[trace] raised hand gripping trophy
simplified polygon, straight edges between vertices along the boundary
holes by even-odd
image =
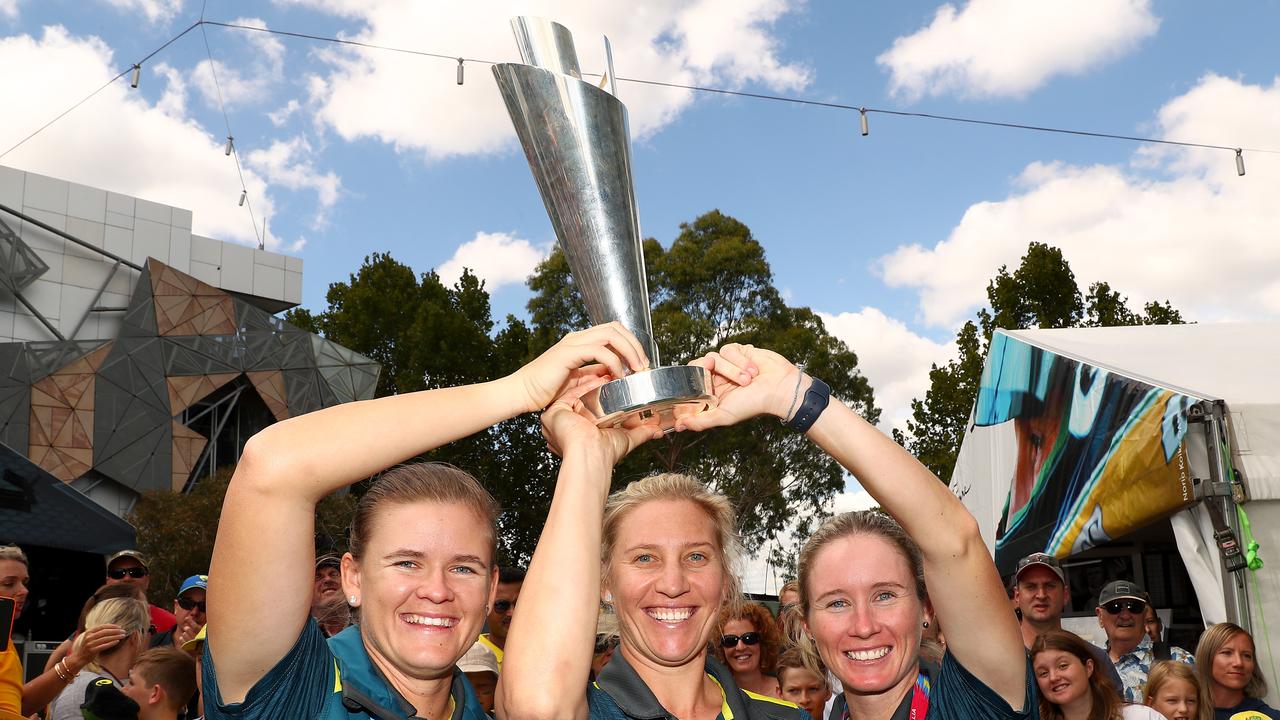
[[[641,340],[653,367],[612,381],[582,399],[600,426],[656,422],[669,430],[679,415],[695,413],[714,403],[708,370],[689,366],[662,366],[653,333],[637,210],[634,193],[626,107],[613,94],[582,80],[571,34],[563,25],[539,18],[521,17],[511,20],[524,64],[498,64],[492,68],[553,226],[594,325],[618,320]],[[608,81],[614,81],[611,54]]]

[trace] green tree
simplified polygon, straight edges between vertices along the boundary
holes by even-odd
[[[923,398],[913,400],[905,433],[895,428],[893,436],[948,485],[980,384],[983,365],[992,335],[997,328],[1008,329],[1118,326],[1148,324],[1178,324],[1184,322],[1182,315],[1167,302],[1149,302],[1139,314],[1129,308],[1127,299],[1104,282],[1094,283],[1082,297],[1074,275],[1059,249],[1037,242],[1031,242],[1017,269],[1010,273],[1007,266],[1001,266],[987,288],[988,306],[978,312],[976,321],[967,321],[957,333],[957,357],[944,365],[933,365],[930,372],[930,386]]]
[[[161,607],[170,608],[182,580],[193,574],[207,574],[224,497],[235,467],[229,466],[218,469],[214,476],[197,483],[188,495],[161,490],[144,493],[127,518],[137,529],[138,548],[149,560],[150,580],[148,591],[149,601]],[[354,499],[348,494],[335,494],[324,499],[316,509],[316,547],[318,553],[346,551],[346,532],[354,507]]]

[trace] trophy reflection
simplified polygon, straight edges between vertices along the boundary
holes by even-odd
[[[702,367],[662,366],[654,337],[634,191],[626,107],[612,93],[582,80],[572,36],[563,25],[539,18],[520,17],[511,21],[523,63],[496,64],[492,69],[558,239],[593,324],[618,321],[636,335],[647,353],[653,368],[611,381],[582,399],[601,427],[654,422],[669,430],[679,416],[699,412],[714,403],[709,372]],[[614,84],[612,60],[609,53],[608,84]]]

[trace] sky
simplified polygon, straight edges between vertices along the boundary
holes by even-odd
[[[1003,263],[1014,268],[1031,240],[1060,247],[1082,286],[1104,279],[1136,305],[1167,298],[1192,321],[1211,322],[1280,318],[1280,62],[1273,48],[1280,7],[1277,3],[975,1],[859,3],[833,0],[693,0],[438,2],[423,0],[0,0],[0,56],[10,100],[0,118],[0,163],[189,208],[196,233],[255,245],[266,218],[266,247],[305,259],[303,306],[322,311],[329,283],[346,280],[368,254],[385,251],[422,273],[434,269],[449,281],[468,266],[487,281],[496,317],[525,314],[525,278],[556,241],[486,61],[519,61],[508,20],[521,13],[555,19],[572,30],[585,73],[604,69],[603,34],[610,38],[618,76],[771,94],[839,104],[1245,148],[1246,176],[1237,176],[1234,152],[1020,130],[869,113],[870,135],[860,136],[857,112],[619,82],[617,95],[628,105],[642,232],[669,245],[683,223],[716,208],[745,222],[760,241],[788,303],[813,308],[853,350],[875,391],[884,429],[903,426],[911,399],[924,394],[929,366],[952,358],[954,333],[985,301],[985,285]],[[202,18],[208,21],[351,40],[446,56],[375,50],[207,24],[196,27],[142,63],[138,89],[124,76],[15,149],[13,145]],[[232,133],[250,203],[241,208],[238,167],[223,149]],[[463,86],[456,83],[458,56],[465,57]],[[866,499],[839,497],[841,509]]]

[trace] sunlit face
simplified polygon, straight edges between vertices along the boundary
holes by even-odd
[[[1066,586],[1054,571],[1042,565],[1032,565],[1025,569],[1019,576],[1014,592],[1014,603],[1022,612],[1024,619],[1037,623],[1050,622],[1061,617],[1067,596]]]
[[[505,583],[500,582],[497,586],[494,602],[488,617],[488,623],[491,639],[501,647],[505,642],[519,593],[523,582]]]
[[[1251,679],[1255,668],[1254,647],[1250,638],[1245,633],[1237,633],[1217,650],[1212,659],[1211,677],[1214,684],[1234,692],[1244,691]]]
[[[1129,600],[1121,600],[1121,611],[1117,614],[1112,614],[1102,607],[1097,607],[1096,612],[1100,625],[1104,630],[1111,645],[1135,646],[1140,642],[1145,631],[1144,624],[1145,609],[1137,613],[1131,612],[1127,605]]]
[[[203,627],[207,621],[205,611],[206,589],[196,587],[188,590],[179,597],[174,603],[174,612],[177,626],[181,627],[189,617],[196,628]],[[191,606],[189,610],[183,607],[184,603]]]
[[[723,648],[726,661],[731,671],[736,674],[745,673],[751,673],[759,670],[761,661],[761,643],[747,644],[740,637],[747,633],[756,633],[759,637],[760,631],[747,619],[736,619],[726,622],[723,628],[723,636],[738,636],[738,641],[734,646]]]
[[[1036,654],[1033,659],[1033,667],[1038,685],[1042,695],[1046,700],[1061,708],[1085,697],[1089,692],[1089,678],[1093,671],[1093,661],[1082,663],[1079,658],[1070,652],[1050,649]]]
[[[805,668],[787,668],[778,673],[782,699],[792,702],[807,711],[812,720],[823,720],[822,714],[825,704],[830,697],[831,693],[824,679]]]
[[[128,681],[120,691],[140,706],[144,710],[149,706],[155,693],[156,687],[150,684],[134,669],[130,669],[128,676]]]
[[[724,576],[716,529],[710,517],[694,503],[683,500],[657,500],[644,503],[627,514],[618,524],[606,593],[612,594],[620,625],[621,651],[633,665],[639,663],[651,666],[674,667],[695,661],[701,664],[709,637],[713,633],[723,596]]]
[[[926,608],[917,596],[915,580],[905,557],[897,547],[878,536],[862,534],[839,538],[821,548],[813,560],[806,589],[811,600],[806,622],[827,668],[853,693],[876,694],[913,683],[918,671],[918,656],[923,622],[926,618]]]
[[[341,576],[340,568],[330,565],[325,565],[315,570],[313,589],[313,607],[321,606],[327,600],[342,591]]]
[[[348,553],[343,559],[343,579],[345,595],[354,596],[361,609],[361,632],[372,659],[385,674],[428,680],[450,674],[453,666],[478,637],[496,579],[496,569],[491,570],[491,543],[488,524],[470,508],[452,503],[421,501],[380,507],[364,547],[362,560],[357,561]]]
[[[27,565],[17,560],[3,558],[0,562],[0,597],[6,597],[15,599],[15,620],[21,614],[29,592],[29,585],[30,579]]]
[[[1163,682],[1151,698],[1149,705],[1162,714],[1169,720],[1197,720],[1198,698],[1195,687],[1191,682],[1174,677]]]

